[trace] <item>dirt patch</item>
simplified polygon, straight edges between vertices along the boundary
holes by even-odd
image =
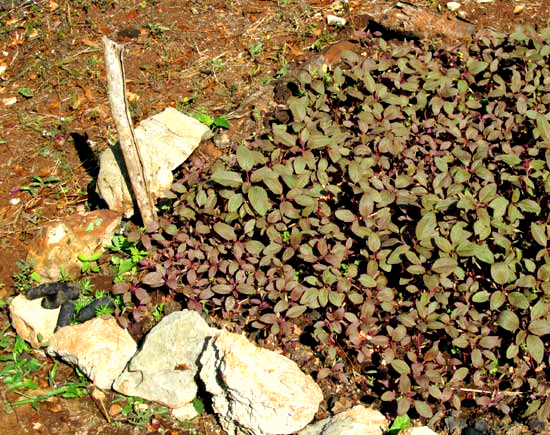
[[[200,152],[208,158],[215,158],[225,151],[222,146],[252,137],[262,128],[262,116],[273,108],[271,91],[274,80],[317,53],[365,28],[371,18],[381,14],[389,3],[350,1],[348,12],[342,2],[281,0],[268,2],[259,0],[195,1],[166,0],[160,1],[93,0],[28,2],[0,1],[0,248],[0,297],[5,298],[15,293],[13,275],[19,272],[17,261],[23,259],[37,228],[47,221],[98,205],[93,190],[97,153],[117,139],[107,99],[101,35],[127,43],[125,62],[133,119],[137,121],[171,106],[192,113],[202,112],[212,115],[226,114],[232,126],[221,139],[203,146]],[[28,405],[0,415],[0,428],[9,428],[6,433],[72,433],[77,426],[81,433],[143,433],[143,427],[122,424],[119,428],[107,423],[94,400],[87,397],[73,400],[56,398],[40,406],[39,413]],[[530,24],[542,28],[549,24],[547,12],[550,1],[538,1],[478,3],[468,0],[459,8],[472,24],[510,33],[519,24]],[[356,392],[338,392],[318,415],[323,418],[340,406],[337,395],[356,402]],[[211,417],[204,417],[192,426],[196,433],[217,433],[219,429]],[[341,30],[326,25],[325,15],[339,12],[348,19],[348,26]],[[447,11],[445,2],[415,1],[411,4],[425,7],[432,12]],[[183,433],[188,430],[152,416],[150,421],[164,422],[148,429],[156,431],[163,427]],[[297,347],[296,355],[288,355],[309,365],[312,355]],[[3,401],[17,400],[1,385]],[[47,373],[37,372],[36,379],[47,379]],[[2,312],[1,323],[7,324],[6,314]],[[72,372],[61,375],[71,380]],[[46,367],[52,361],[43,358]],[[116,401],[114,394],[108,401]]]

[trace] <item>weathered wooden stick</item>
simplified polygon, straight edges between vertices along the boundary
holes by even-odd
[[[148,186],[148,179],[145,173],[143,161],[134,132],[129,108],[126,98],[126,90],[124,77],[123,54],[123,46],[104,36],[102,39],[104,47],[109,100],[113,117],[119,136],[120,145],[127,171],[129,176],[134,197],[138,206],[143,223],[146,228],[155,222],[157,218],[154,202]]]

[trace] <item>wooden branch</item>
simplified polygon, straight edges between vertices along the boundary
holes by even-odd
[[[123,46],[104,36],[102,39],[104,46],[106,71],[107,73],[108,95],[112,113],[119,137],[120,145],[127,171],[131,182],[131,186],[143,223],[146,228],[155,223],[157,219],[155,207],[148,185],[148,178],[144,168],[143,160],[139,149],[139,145],[135,137],[129,108],[126,98],[126,92],[124,76],[123,55]]]

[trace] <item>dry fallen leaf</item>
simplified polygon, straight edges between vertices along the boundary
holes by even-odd
[[[126,96],[128,100],[128,101],[132,102],[134,101],[138,101],[140,97],[136,94],[132,92],[128,91],[126,92]]]
[[[88,47],[99,48],[100,45],[98,41],[95,41],[88,38],[83,38],[81,42]]]
[[[525,5],[521,4],[523,5],[517,5],[514,9],[513,13],[515,14],[519,14],[525,9]]]
[[[60,6],[55,1],[51,0],[50,0],[49,4],[49,8],[51,12],[55,11]]]
[[[109,409],[109,415],[113,417],[118,415],[120,414],[122,410],[122,406],[120,404],[116,403],[115,403],[111,405]]]

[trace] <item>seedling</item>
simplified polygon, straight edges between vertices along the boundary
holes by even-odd
[[[151,314],[152,314],[153,319],[157,322],[159,322],[161,319],[163,315],[165,304],[163,303],[161,303],[157,305]]]
[[[205,113],[204,112],[200,112],[192,115],[197,120],[211,128],[220,128],[229,129],[230,125],[225,115],[221,115],[213,118]]]
[[[52,184],[56,183],[60,181],[60,179],[56,177],[49,177],[43,178],[39,176],[33,176],[32,179],[33,180],[29,185],[20,187],[20,190],[23,191],[29,192],[32,196],[36,196],[37,192],[37,189],[45,187],[48,184]]]
[[[15,263],[20,270],[20,272],[14,275],[13,278],[15,282],[15,286],[18,291],[22,293],[26,291],[29,288],[41,282],[41,278],[39,274],[33,271],[34,264],[33,260],[27,262],[23,260],[19,260]]]
[[[153,407],[140,398],[134,397],[127,397],[119,396],[121,397],[113,401],[113,404],[127,400],[126,404],[122,407],[121,414],[126,418],[128,423],[137,426],[146,426],[154,415],[157,415],[167,417],[169,413],[168,409],[164,407]]]
[[[250,44],[248,48],[248,51],[251,57],[255,58],[261,55],[263,51],[264,45],[263,47],[263,43],[260,42],[255,44]]]
[[[389,428],[389,434],[393,435],[397,435],[400,431],[407,429],[411,427],[411,424],[410,419],[408,415],[404,415],[400,416],[397,416]]]
[[[91,255],[78,254],[78,260],[82,262],[81,271],[82,273],[86,273],[90,272],[97,273],[100,271],[97,261],[101,257],[103,253],[101,251]]]

